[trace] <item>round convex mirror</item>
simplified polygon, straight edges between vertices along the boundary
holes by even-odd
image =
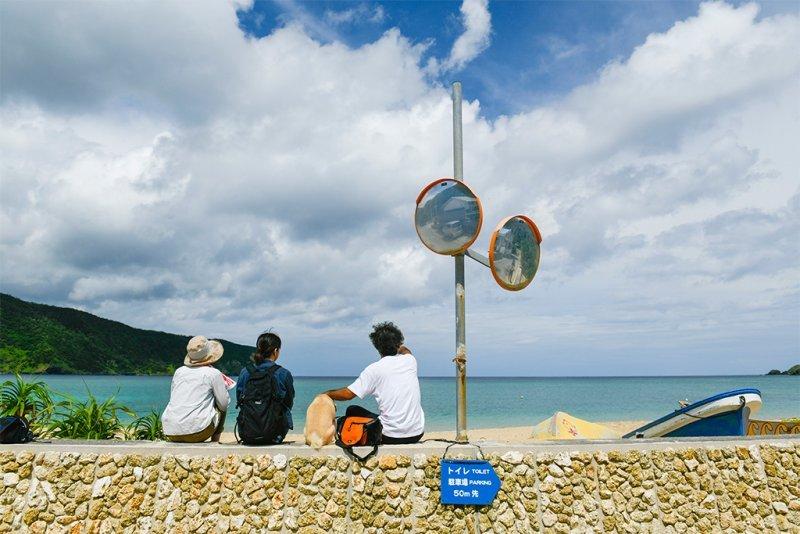
[[[445,178],[433,182],[425,187],[417,198],[415,214],[415,224],[416,230],[423,244],[435,253],[447,255],[456,255],[464,252],[476,239],[480,231],[482,223],[482,211],[480,200],[468,186],[460,181]]]
[[[505,289],[515,291],[525,288],[533,279],[538,269],[540,258],[540,251],[541,235],[533,220],[521,214],[503,219],[492,235],[489,247],[489,260],[492,273],[498,284]]]

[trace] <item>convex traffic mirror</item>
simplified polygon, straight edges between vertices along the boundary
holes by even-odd
[[[491,271],[495,279],[500,286],[508,290],[517,291],[526,287],[533,279],[538,269],[540,257],[541,234],[533,221],[524,215],[516,215],[505,219],[498,225],[491,237],[489,248],[489,262]]]
[[[480,201],[471,189],[464,183],[454,179],[444,178],[431,183],[422,190],[416,201],[415,222],[416,230],[423,244],[435,253],[447,255],[463,254],[477,238],[482,225],[482,209]]]
[[[534,222],[525,215],[516,215],[503,219],[492,234],[487,258],[468,248],[477,238],[482,225],[482,206],[479,198],[464,182],[449,178],[443,178],[430,183],[422,190],[417,199],[415,214],[415,227],[420,238],[427,248],[439,254],[454,255],[464,254],[490,268],[494,279],[502,288],[513,291],[524,289],[531,283],[539,267],[542,236]]]

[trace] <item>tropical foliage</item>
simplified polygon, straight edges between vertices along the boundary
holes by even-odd
[[[15,415],[25,418],[33,431],[41,433],[53,414],[55,406],[51,393],[47,385],[40,381],[26,382],[16,373],[13,380],[7,380],[0,385],[0,416]]]
[[[27,302],[6,294],[0,294],[0,373],[99,374],[170,374],[182,364],[189,337],[155,331],[136,329],[118,322],[104,319],[82,311]],[[215,366],[225,373],[236,375],[247,362],[254,348],[222,340],[226,355]]]
[[[158,413],[151,411],[150,413],[134,420],[127,428],[127,437],[131,439],[140,440],[148,440],[152,441],[165,439],[161,421]]]
[[[51,437],[73,439],[114,439],[163,440],[164,436],[159,414],[153,411],[141,417],[137,417],[133,410],[117,402],[115,396],[100,401],[87,389],[87,398],[83,400],[53,391],[43,381],[27,381],[16,373],[13,380],[8,380],[0,384],[0,416],[14,415],[24,417],[29,423],[34,434],[39,437]],[[121,416],[134,419],[127,425],[123,423]],[[62,399],[57,402],[53,399],[58,397]]]
[[[51,437],[77,439],[113,439],[119,437],[124,437],[125,428],[120,419],[120,414],[125,414],[131,417],[137,416],[131,409],[116,402],[114,395],[100,403],[87,389],[87,400],[80,400],[73,397],[64,395],[64,400],[56,404],[55,417],[48,427],[48,432]]]

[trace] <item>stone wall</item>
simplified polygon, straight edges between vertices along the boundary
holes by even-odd
[[[266,450],[238,448],[228,455],[121,452],[97,453],[78,445],[50,451],[45,445],[0,448],[0,532],[175,532],[196,533],[232,531],[277,532],[554,532],[603,531],[608,532],[765,531],[800,532],[800,439],[691,445],[639,446],[526,447],[486,454],[502,481],[502,488],[493,505],[476,509],[439,504],[439,462],[441,455],[423,447],[383,448],[383,455],[362,465],[351,461],[332,448],[329,455],[249,454]]]

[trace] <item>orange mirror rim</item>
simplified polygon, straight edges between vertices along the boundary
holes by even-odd
[[[432,182],[425,186],[418,196],[416,200],[414,219],[414,228],[421,242],[430,250],[435,253],[443,255],[454,256],[464,253],[475,241],[479,235],[482,227],[483,219],[483,214],[482,205],[480,199],[470,187],[465,182],[456,180],[453,178],[441,178]],[[461,248],[454,252],[444,253],[438,252],[430,248],[425,242],[420,234],[416,224],[416,212],[420,203],[428,191],[440,183],[449,181],[457,182],[465,187],[473,196],[477,202],[479,213],[479,218],[477,227],[475,232],[471,239]]]
[[[533,281],[533,277],[522,285],[510,285],[504,282],[496,273],[494,258],[494,250],[497,237],[500,231],[509,220],[516,218],[522,219],[533,231],[539,245],[542,243],[542,237],[540,231],[532,219],[524,215],[515,215],[504,218],[497,226],[491,236],[488,253],[491,273],[497,283],[503,288],[510,291],[518,291],[524,289]]]

